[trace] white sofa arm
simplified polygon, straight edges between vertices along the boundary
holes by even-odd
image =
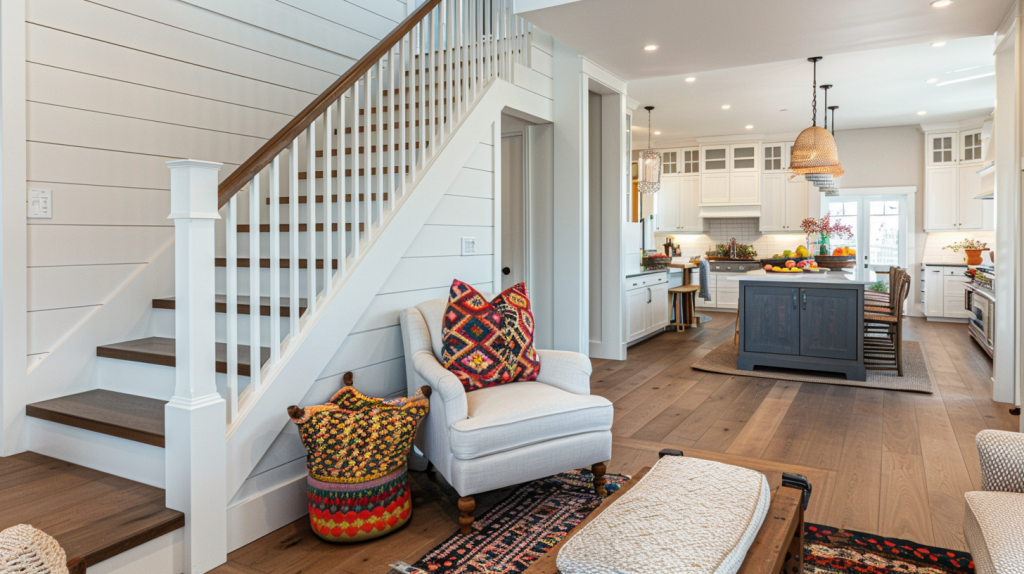
[[[422,380],[431,387],[436,397],[443,401],[447,427],[468,417],[468,408],[465,390],[457,377],[441,365],[430,351],[422,350],[415,353],[412,360],[415,371]]]
[[[979,453],[984,491],[1024,492],[1024,434],[1013,432],[990,430],[983,430],[976,435],[976,443]]]
[[[588,357],[580,353],[567,351],[545,350],[537,350],[541,367],[537,380],[541,382],[575,394],[584,395],[590,395],[590,378],[592,371],[591,363]]]

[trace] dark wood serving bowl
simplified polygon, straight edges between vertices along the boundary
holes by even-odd
[[[814,257],[814,259],[820,267],[831,269],[843,269],[853,267],[856,261],[856,256],[828,256],[818,255]]]

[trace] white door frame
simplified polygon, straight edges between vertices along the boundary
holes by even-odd
[[[898,266],[906,268],[907,248],[906,244],[909,224],[907,216],[906,195],[843,195],[835,197],[822,197],[822,212],[827,214],[827,207],[829,203],[856,200],[861,204],[857,214],[857,227],[855,233],[859,240],[857,247],[857,258],[854,276],[859,281],[870,281],[869,272],[874,270],[877,274],[881,269],[875,269],[880,265],[870,266],[868,262],[871,250],[870,243],[870,212],[868,208],[871,201],[898,201],[899,205],[900,226],[898,243],[900,247],[898,254]]]

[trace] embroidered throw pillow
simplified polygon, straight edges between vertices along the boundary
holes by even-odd
[[[540,364],[534,345],[534,320],[525,283],[518,283],[503,292],[492,302],[503,314],[503,331],[506,347],[506,360],[511,376],[511,381],[535,381],[540,371]]]
[[[508,366],[502,312],[474,288],[456,279],[451,286],[449,299],[444,316],[442,336],[443,340],[442,359],[443,366],[458,377],[467,391],[474,390],[511,382],[512,376]]]

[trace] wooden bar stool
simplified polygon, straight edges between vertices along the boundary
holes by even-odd
[[[696,294],[700,286],[691,284],[669,289],[670,299],[670,305],[674,314],[674,320],[670,322],[669,327],[675,326],[677,331],[684,331],[685,327],[694,325],[695,302]]]

